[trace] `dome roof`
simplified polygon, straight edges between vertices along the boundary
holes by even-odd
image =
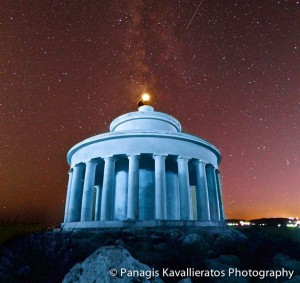
[[[123,131],[158,131],[177,132],[181,132],[181,125],[179,121],[173,117],[167,114],[160,112],[156,112],[153,107],[146,105],[140,106],[137,112],[131,112],[120,116],[113,120],[110,125],[110,132]]]

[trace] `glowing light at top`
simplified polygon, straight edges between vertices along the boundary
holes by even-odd
[[[150,100],[150,95],[147,93],[143,93],[141,99],[142,97],[142,101],[147,102]]]

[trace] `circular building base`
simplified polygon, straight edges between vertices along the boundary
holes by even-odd
[[[128,228],[150,227],[206,227],[211,226],[218,227],[222,227],[226,226],[225,222],[221,221],[206,221],[184,220],[151,220],[133,221],[127,220],[129,221],[118,221],[112,220],[114,221],[96,221],[80,222],[76,222],[62,223],[61,228],[64,230],[82,229],[109,228],[120,228],[124,227],[125,228],[130,227]]]

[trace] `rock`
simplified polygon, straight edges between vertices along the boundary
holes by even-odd
[[[181,233],[178,231],[172,231],[169,233],[169,237],[172,242],[177,242],[182,233]]]
[[[218,235],[218,241],[225,242],[233,242],[237,243],[243,242],[247,240],[247,237],[241,232],[237,230],[233,229],[223,229]]]
[[[190,234],[182,238],[182,245],[185,246],[192,245],[200,241],[200,236],[198,234],[194,233]]]
[[[151,235],[150,238],[153,240],[161,240],[162,238],[163,237],[153,234],[155,235]]]
[[[246,254],[248,253],[248,249],[247,238],[243,233],[234,229],[225,229],[223,230],[213,234],[212,236],[216,239],[213,241],[215,246],[215,250],[220,254],[229,254],[241,255]]]
[[[299,283],[300,281],[300,276],[296,276],[292,277],[292,278],[285,281],[282,283]]]
[[[275,266],[275,268],[283,268],[296,271],[295,272],[295,273],[299,273],[300,271],[300,261],[299,261],[292,259],[288,256],[282,253],[277,253],[273,258],[273,263]]]
[[[243,277],[229,277],[227,273],[228,269],[234,267],[240,267],[240,262],[238,258],[238,257],[231,255],[223,255],[219,257],[219,258],[206,260],[205,262],[207,266],[207,269],[217,270],[221,271],[225,271],[226,276],[222,277],[220,276],[215,278],[211,277],[209,282],[220,283],[245,283],[250,282],[249,278]]]
[[[241,266],[240,261],[238,257],[234,255],[221,255],[217,260],[219,263],[227,265],[231,267],[235,267],[240,268]]]
[[[167,251],[168,251],[169,247],[170,246],[166,243],[157,243],[159,244],[154,244],[153,246],[154,250]]]
[[[16,274],[21,277],[24,277],[30,274],[31,270],[29,266],[27,265],[22,267],[16,271]]]
[[[128,236],[132,235],[136,236],[136,231],[137,233],[136,229],[130,228],[126,228],[122,230],[122,232],[124,235],[128,235]]]
[[[161,243],[166,241],[166,240],[163,236],[155,234],[154,234],[150,236],[150,240],[151,239],[153,243]]]
[[[65,277],[62,283],[79,283],[92,282],[96,283],[123,282],[127,283],[130,282],[153,282],[157,283],[164,282],[159,278],[155,276],[155,271],[148,266],[134,259],[126,249],[122,247],[112,246],[106,246],[98,249],[86,259],[82,262],[75,265]],[[138,274],[132,274],[132,271],[139,271]]]
[[[109,238],[105,240],[104,244],[108,246],[109,245],[114,245],[115,241],[114,239],[110,238]]]
[[[121,239],[119,239],[115,241],[115,245],[125,247],[126,246],[124,241]]]
[[[203,234],[191,233],[190,234],[183,236],[180,237],[178,242],[182,247],[186,253],[187,253],[191,256],[196,256],[197,260],[203,259],[207,257],[207,254],[209,250],[209,241]]]

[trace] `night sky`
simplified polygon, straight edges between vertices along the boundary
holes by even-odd
[[[66,153],[72,146],[86,138],[107,131],[112,119],[127,112],[136,111],[136,101],[144,90],[152,94],[152,104],[156,110],[168,113],[181,121],[184,131],[208,140],[220,149],[222,154],[221,171],[222,176],[224,207],[227,218],[246,218],[300,216],[300,1],[245,0],[126,1],[12,1],[1,1],[0,22],[1,49],[0,88],[0,221],[37,222],[52,225],[61,224],[63,217],[69,166],[66,161]]]

